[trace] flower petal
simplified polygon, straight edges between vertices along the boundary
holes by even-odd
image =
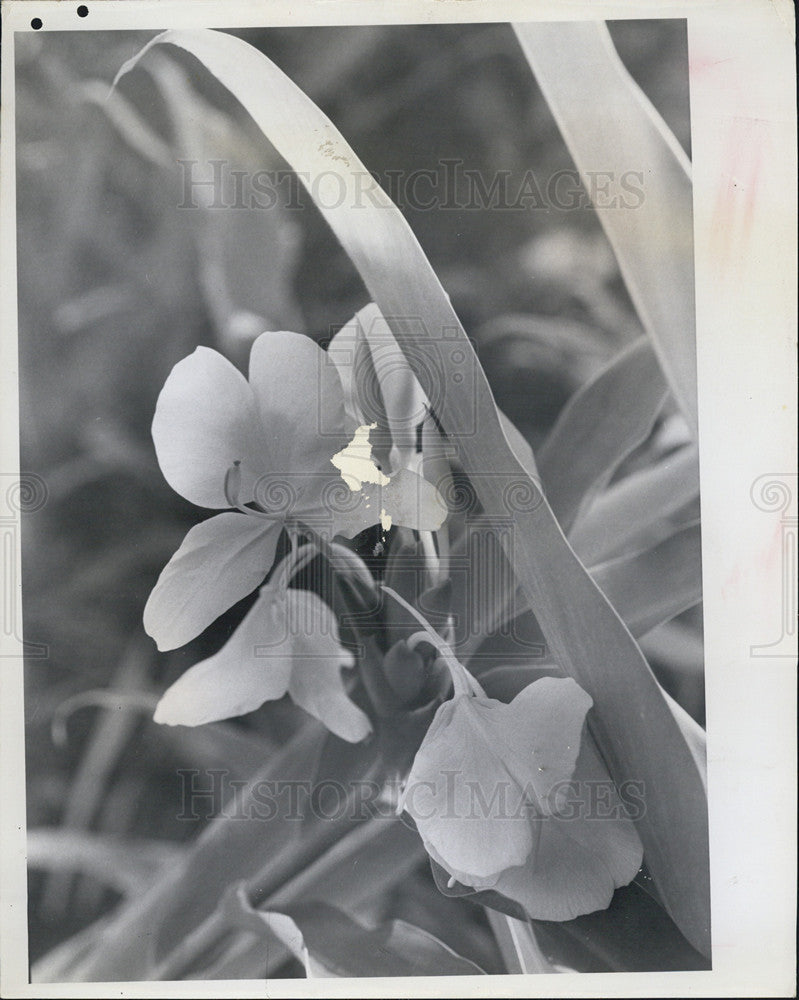
[[[615,787],[591,740],[585,739],[574,775],[568,810],[541,820],[541,833],[535,864],[507,870],[491,883],[475,884],[475,888],[491,888],[520,903],[533,919],[562,921],[608,907],[615,889],[631,882],[642,865],[643,850],[634,824],[625,812]]]
[[[507,707],[507,717],[497,729],[495,746],[509,770],[526,783],[528,796],[535,795],[537,811],[548,815],[559,808],[558,788],[572,777],[581,748],[585,717],[592,704],[590,697],[572,678],[543,677],[525,687]],[[516,772],[516,760],[523,764]]]
[[[353,655],[339,645],[335,620],[331,612],[317,596],[309,592],[292,590],[281,592],[267,585],[238,629],[220,652],[188,670],[163,696],[154,715],[155,722],[172,725],[198,725],[245,714],[258,708],[264,701],[281,698],[288,690],[295,699],[339,736],[353,742],[362,739],[371,729],[368,718],[346,698],[340,670],[353,664]]]
[[[526,687],[509,705],[484,697],[459,696],[441,706],[416,756],[407,784],[405,807],[415,820],[427,848],[453,876],[469,885],[496,878],[503,870],[535,860],[541,825],[535,818],[552,813],[562,804],[557,792],[572,776],[580,748],[582,728],[592,700],[571,678],[543,678]]]
[[[370,353],[357,317],[353,318],[337,331],[328,345],[327,356],[334,363],[341,382],[346,415],[352,427],[371,423],[372,419],[366,419],[359,387],[361,381],[365,379],[371,385],[372,374]]]
[[[354,666],[354,655],[339,645],[337,624],[329,607],[313,593],[290,589],[287,593],[288,618],[297,633],[294,638],[292,671],[288,691],[294,702],[318,719],[334,734],[350,742],[358,742],[370,734],[372,728],[367,716],[348,698],[341,675],[341,668]]]
[[[189,531],[178,550],[161,573],[144,609],[144,628],[162,651],[178,648],[197,636],[218,617],[261,584],[273,564],[281,527],[279,523],[235,513],[222,513],[206,520]]]
[[[446,504],[437,489],[425,479],[406,469],[401,469],[384,485],[365,482],[359,491],[351,491],[344,481],[340,481],[340,489],[327,491],[325,495],[325,507],[321,514],[327,516],[331,534],[351,538],[366,528],[381,523],[386,530],[393,524],[421,531],[434,531],[439,529],[447,517]]]
[[[199,346],[192,354],[174,366],[158,398],[152,429],[153,440],[161,470],[172,488],[188,500],[200,506],[214,508],[230,507],[224,491],[225,476],[234,461],[241,461],[242,481],[239,500],[243,503],[251,501],[254,483],[265,468],[258,416],[253,393],[241,373],[218,352]]]
[[[291,671],[291,652],[285,649],[286,617],[279,603],[273,600],[267,586],[224,648],[215,655],[193,666],[168,689],[155,708],[154,721],[161,724],[194,726],[239,716],[254,710],[266,701],[282,697],[287,689]],[[282,655],[277,652],[280,647],[270,647],[271,654],[268,658],[257,655],[256,650],[263,647],[264,642],[275,642],[276,636],[284,645]]]
[[[288,488],[296,492],[304,476],[328,469],[331,456],[346,443],[344,401],[342,386],[334,363],[311,338],[295,333],[283,331],[263,333],[254,343],[250,355],[249,377],[259,413],[269,457],[268,472],[271,479],[283,477]]]
[[[471,696],[461,696],[444,704],[440,709],[416,757],[404,791],[403,806],[415,821],[427,849],[456,877],[493,877],[509,866],[523,864],[534,848],[534,834],[522,801],[522,790],[500,765],[479,725],[475,725]]]
[[[402,349],[397,342],[389,324],[375,303],[370,303],[356,314],[355,320],[359,325],[368,344],[372,362],[372,367],[387,423],[391,433],[393,467],[403,466],[407,468],[416,453],[417,430],[430,412],[430,404]],[[372,395],[377,395],[373,388]]]

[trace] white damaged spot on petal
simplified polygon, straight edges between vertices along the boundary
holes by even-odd
[[[376,422],[369,425],[362,425],[357,428],[352,439],[347,446],[332,457],[331,462],[340,472],[346,484],[352,492],[359,492],[365,483],[370,483],[385,487],[391,479],[380,471],[372,457],[372,448],[369,438],[370,431],[377,427]]]
[[[421,531],[437,531],[444,522],[448,513],[445,501],[433,485],[407,468],[401,468],[391,476],[385,475],[372,460],[369,433],[377,424],[359,426],[347,447],[333,456],[331,462],[339,471],[350,492],[358,495],[354,503],[328,511],[333,514],[334,532],[350,538],[365,529],[379,523],[385,532],[394,525],[409,527]]]

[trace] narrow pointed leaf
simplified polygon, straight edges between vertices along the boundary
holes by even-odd
[[[586,565],[592,566],[627,552],[639,550],[651,542],[652,532],[662,531],[661,525],[670,525],[670,519],[699,496],[699,475],[697,449],[693,444],[681,449],[654,465],[632,474],[614,484],[596,499],[576,523],[569,537],[572,547]],[[671,528],[663,533],[669,535],[674,532]]]
[[[696,525],[679,531],[661,543],[646,551],[614,560],[591,569],[592,576],[635,636],[641,636],[700,602],[702,598],[701,534],[700,527]]]
[[[576,393],[567,405],[538,455],[538,463],[548,501],[563,530],[569,532],[581,507],[594,492],[604,487],[622,460],[647,437],[666,398],[667,386],[650,343],[642,338],[623,352],[605,369]]]
[[[634,637],[640,639],[659,626],[699,603],[702,597],[701,560],[701,532],[699,524],[694,522],[679,528],[653,546],[590,567],[591,576],[611,602]],[[534,624],[523,590],[518,590],[514,601],[501,608],[497,602],[495,617],[485,619],[488,632],[504,628],[504,636],[509,643],[514,643],[514,631],[522,631],[521,622]],[[544,658],[543,648],[539,668],[545,669],[553,665]],[[505,666],[497,666],[491,672],[506,670]],[[481,585],[481,590],[491,596],[490,589]],[[519,622],[518,626],[510,627],[512,618]],[[516,652],[521,648],[518,644],[514,647]]]
[[[109,95],[106,81],[88,80],[78,85],[76,89],[76,99],[96,107],[106,116],[108,121],[132,150],[152,164],[161,168],[168,168],[172,165],[173,159],[169,148],[141,117],[130,102],[117,92]]]
[[[528,974],[550,973],[556,971],[541,950],[536,940],[530,921],[524,921],[487,909],[487,916],[502,953],[508,973],[515,974],[521,973]]]
[[[508,443],[519,464],[523,467],[530,477],[538,482],[540,481],[539,472],[535,456],[529,443],[506,414],[497,408],[501,425]]]
[[[309,723],[279,750],[268,756],[261,768],[240,791],[234,808],[213,820],[195,841],[179,865],[172,866],[150,891],[143,894],[100,929],[94,947],[89,948],[72,970],[72,981],[122,981],[153,978],[158,960],[181,944],[200,923],[211,915],[228,886],[238,879],[257,880],[266,894],[273,892],[353,826],[351,816],[333,819],[312,818],[309,822],[300,822],[308,801],[293,804],[279,788],[312,783],[326,735],[321,725]],[[362,747],[351,745],[351,775],[363,775]],[[205,809],[207,802],[201,793],[211,785],[199,776],[190,788],[196,792],[196,808]],[[341,780],[346,782],[348,774],[342,773]]]
[[[247,926],[255,930],[260,924],[264,930],[279,937],[299,959],[305,962],[309,977],[366,977],[432,975],[479,975],[483,972],[477,965],[460,956],[431,934],[402,920],[394,920],[372,929],[363,926],[342,910],[327,903],[315,902],[289,908],[286,913],[264,912],[250,909],[245,915],[249,918]]]
[[[594,196],[597,215],[614,250],[631,297],[654,346],[675,395],[694,430],[697,426],[692,184],[689,161],[666,124],[622,64],[605,25],[599,21],[555,23],[533,22],[514,25],[519,42],[586,186]],[[643,192],[635,206],[609,208],[606,189],[590,179],[609,176],[618,181],[634,170]]]
[[[30,868],[54,871],[82,872],[124,894],[135,894],[141,892],[143,886],[151,883],[182,855],[183,848],[167,842],[133,839],[58,828],[54,829],[38,828],[29,830],[27,836],[27,857]]]

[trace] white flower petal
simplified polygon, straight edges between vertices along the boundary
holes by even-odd
[[[312,339],[296,333],[282,331],[263,333],[253,344],[250,357],[249,380],[254,394],[269,458],[267,469],[270,482],[283,481],[292,492],[297,492],[304,477],[329,468],[330,457],[346,443],[343,390],[335,365]]]
[[[236,368],[216,351],[199,346],[193,353],[174,366],[159,396],[152,427],[152,435],[160,467],[169,484],[186,499],[200,506],[219,509],[231,506],[225,495],[224,486],[226,473],[235,461],[240,461],[242,475],[240,502],[245,503],[251,501],[254,484],[265,468],[260,424],[253,394],[246,380]]]
[[[346,696],[341,669],[353,665],[353,655],[340,645],[335,619],[330,610],[315,594],[291,589],[284,593],[267,586],[232,637],[219,653],[191,668],[163,696],[154,715],[155,722],[172,725],[198,725],[241,715],[252,711],[268,700],[280,698],[288,691],[297,702],[343,739],[356,743],[372,731],[368,719]]]
[[[391,524],[421,531],[434,531],[439,529],[446,519],[448,513],[445,502],[436,488],[425,479],[406,469],[401,469],[384,485],[365,482],[358,491],[349,491],[343,481],[341,490],[330,492],[327,497],[327,506],[321,513],[328,517],[332,534],[339,534],[350,539],[364,529],[391,518]]]
[[[571,778],[580,748],[582,730],[591,699],[572,679],[544,678],[526,687],[510,705],[485,697],[462,695],[441,706],[416,756],[407,783],[405,807],[416,822],[422,837],[451,875],[472,886],[476,880],[495,879],[504,870],[535,859],[541,825],[534,817],[549,814],[556,806],[554,791]]]
[[[273,564],[282,525],[240,513],[222,513],[206,520],[189,531],[178,550],[161,573],[145,607],[143,619],[145,629],[162,651],[178,648],[197,636],[218,617],[261,584]]]
[[[521,904],[532,919],[564,921],[605,908],[610,904],[615,889],[627,884],[635,877],[642,863],[643,849],[634,824],[626,814],[614,785],[590,738],[586,738],[583,743],[574,774],[568,803],[560,815],[543,818],[535,864],[506,870],[490,884],[473,881],[474,888],[491,888]]]

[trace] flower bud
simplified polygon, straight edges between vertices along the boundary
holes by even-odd
[[[400,640],[393,645],[384,658],[383,663],[383,670],[388,681],[392,688],[405,704],[411,703],[420,693],[425,681],[425,664],[422,655],[415,650],[410,649],[405,640]]]

